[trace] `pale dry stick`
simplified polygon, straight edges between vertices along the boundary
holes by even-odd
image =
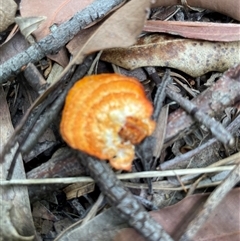
[[[191,221],[187,228],[187,230],[182,236],[179,241],[189,241],[193,240],[194,236],[203,225],[212,213],[213,211],[233,187],[239,182],[240,182],[240,164],[238,164],[230,173],[226,179],[213,191],[207,200],[203,207],[203,210],[199,212],[197,216]]]
[[[160,183],[154,182],[153,181],[152,186],[154,191],[174,191],[182,191],[186,189],[188,189],[187,190],[191,188],[191,185],[185,185],[184,188],[181,186],[169,185],[169,182],[168,185],[164,185]],[[137,189],[147,189],[148,187],[146,183],[137,183],[127,182],[123,182],[124,186],[128,188]],[[217,181],[215,182],[205,183],[201,183],[197,186],[197,190],[198,189],[213,187],[218,186],[221,182],[222,181]]]
[[[236,164],[240,162],[240,152],[237,153],[231,156],[219,161],[208,166],[209,167],[215,167],[219,166],[226,165],[233,162]],[[201,180],[203,180],[207,175],[205,174],[203,175],[196,180],[190,187],[188,192],[186,196],[188,196],[192,195],[194,191],[198,186]]]
[[[212,133],[218,140],[224,144],[231,145],[235,144],[234,143],[234,139],[230,132],[225,129],[221,123],[216,121],[212,118],[199,109],[197,106],[190,101],[185,98],[184,98],[179,94],[173,91],[169,88],[166,89],[167,94],[171,99],[175,101],[186,111],[191,115],[198,121],[203,124],[209,129],[210,129]]]
[[[58,241],[65,240],[64,237],[66,234],[72,230],[76,229],[85,224],[91,219],[95,216],[98,209],[104,199],[104,195],[101,193],[98,198],[94,205],[93,205],[91,209],[88,213],[86,217],[83,219],[81,219],[71,225],[65,229],[64,230],[64,231],[60,233],[60,235],[56,236],[58,237],[54,239],[54,241]]]
[[[93,205],[91,209],[88,213],[87,215],[83,220],[81,225],[84,225],[85,224],[95,216],[96,216],[96,214],[98,210],[99,206],[100,206],[104,199],[104,195],[101,193],[98,198],[94,205]]]
[[[181,169],[172,170],[160,171],[147,171],[143,172],[131,173],[117,174],[116,177],[121,180],[130,179],[146,178],[163,177],[180,175],[208,173],[226,171],[230,171],[236,166],[232,165],[228,166],[205,168]],[[7,180],[3,180],[0,182],[0,186],[21,185],[19,186],[30,185],[34,185],[61,184],[69,184],[83,182],[93,182],[94,180],[90,177],[70,177],[66,178],[55,178],[33,179],[19,179]]]
[[[25,65],[29,63],[34,63],[38,61],[48,54],[52,54],[56,53],[59,49],[71,40],[78,32],[94,22],[99,20],[103,18],[112,10],[117,7],[125,1],[121,0],[95,0],[89,5],[84,9],[77,13],[68,21],[60,25],[57,30],[52,33],[33,45],[23,52],[20,53],[11,58],[1,65],[0,66],[0,84],[5,83],[3,82],[20,72],[21,68]]]

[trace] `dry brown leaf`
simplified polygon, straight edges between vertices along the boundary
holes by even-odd
[[[83,30],[76,35],[66,46],[66,47],[71,55],[74,56],[76,56],[80,50],[99,27],[101,27],[102,23],[103,22],[100,22],[91,27]]]
[[[22,17],[31,17],[36,16],[34,17],[44,16],[48,19],[42,23],[41,23],[38,29],[34,31],[34,35],[38,41],[50,33],[50,27],[54,24],[59,25],[64,22],[71,18],[76,12],[81,10],[94,1],[92,0],[80,0],[82,1],[74,0],[50,0],[52,1],[46,0],[39,1],[37,0],[22,0],[20,3],[20,11]]]
[[[97,29],[89,38],[86,43],[82,46],[77,47],[75,57],[73,62],[80,64],[85,56],[93,52],[109,48],[118,47],[127,47],[133,45],[136,41],[137,36],[141,33],[143,27],[147,16],[147,11],[150,6],[150,1],[148,0],[140,1],[134,0],[129,2],[119,9],[100,25]],[[91,29],[90,32],[91,35]]]
[[[166,33],[174,35],[177,35],[188,38],[205,40],[212,41],[222,41],[226,42],[235,41],[240,41],[240,24],[229,24],[215,23],[193,22],[171,21],[154,21],[150,20],[146,22],[143,30],[147,32],[157,32]]]
[[[0,56],[1,56],[0,60],[0,64],[2,64],[7,60],[19,53],[27,49],[29,46],[28,42],[26,40],[20,32],[18,31],[10,40],[3,45],[1,46],[0,51]]]
[[[229,193],[222,201],[219,205],[212,213],[210,217],[203,227],[199,231],[193,241],[239,241],[240,229],[240,218],[239,220],[240,207],[239,203],[240,197],[240,189],[236,188]],[[175,205],[164,208],[158,211],[151,212],[151,214],[156,221],[160,223],[163,227],[175,240],[179,240],[185,229],[198,211],[200,210],[207,199],[209,195],[207,194],[198,194],[186,198]],[[142,241],[146,241],[135,230],[128,228],[122,230],[119,235],[115,237],[114,241],[123,241],[127,240]]]
[[[174,68],[182,71],[194,77],[200,76],[210,71],[218,71],[223,72],[240,61],[239,49],[240,41],[232,42],[212,42],[197,40],[186,39],[178,37],[174,37],[166,35],[152,34],[140,38],[134,46],[125,49],[119,48],[107,50],[104,51],[101,57],[102,60],[113,63],[127,69],[133,69],[145,66],[161,66]]]
[[[240,1],[238,0],[210,0],[212,1],[206,0],[187,0],[187,3],[190,7],[207,9],[224,14],[233,18],[239,21],[240,21]],[[178,0],[155,0],[153,4],[152,3],[152,7],[167,6],[174,5],[178,5],[182,3]]]
[[[17,10],[17,5],[14,0],[1,0],[0,3],[0,32],[4,31],[5,30],[13,23],[14,23],[15,14]]]

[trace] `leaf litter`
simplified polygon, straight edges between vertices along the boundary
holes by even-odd
[[[144,58],[143,58],[142,62],[146,61],[145,62],[144,65],[141,65],[142,63],[138,67],[142,66],[166,66],[178,69],[184,73],[184,75],[187,74],[191,76],[190,79],[188,76],[187,80],[191,79],[193,77],[201,77],[204,81],[204,75],[202,78],[202,75],[210,71],[217,71],[222,72],[227,69],[234,65],[235,63],[239,63],[239,58],[240,57],[236,58],[235,54],[233,60],[233,63],[228,49],[235,48],[232,54],[236,53],[239,48],[239,43],[231,47],[228,47],[232,44],[236,42],[231,42],[224,44],[226,43],[216,43],[204,41],[192,40],[193,39],[188,40],[183,38],[167,36],[170,38],[170,42],[172,42],[169,47],[168,52],[165,52],[165,55],[169,54],[170,55],[171,53],[171,59],[170,57],[164,62],[168,64],[165,64],[161,65],[161,62],[159,62],[159,56],[158,58],[155,62],[151,62],[149,59],[150,53],[153,53],[152,57],[158,54],[158,55],[162,56],[160,51],[162,46],[167,44],[165,43],[167,42],[160,44],[162,43],[156,43],[155,49],[156,48],[157,50],[155,55],[154,55],[154,51],[155,51],[151,46],[147,46],[149,52],[144,52],[145,50],[145,49],[141,47],[143,46],[139,47],[138,52],[143,52],[145,56],[145,61]],[[116,18],[113,22],[109,22],[105,27],[107,28],[101,27],[102,23],[99,23],[99,26],[95,25],[94,28],[96,29],[90,28],[89,29],[89,33],[86,33],[86,37],[84,40],[84,37],[82,43],[77,46],[78,41],[77,38],[74,40],[68,45],[69,51],[75,58],[73,62],[69,65],[67,69],[69,69],[69,68],[72,64],[81,63],[85,56],[92,52],[93,52],[107,48],[116,47],[124,47],[131,45],[135,42],[135,36],[137,36],[140,32],[140,31],[135,33],[134,38],[129,40],[131,41],[123,43],[129,39],[127,38],[131,38],[133,32],[129,31],[130,35],[128,36],[129,35],[124,36],[125,34],[125,29],[119,29],[119,34],[115,35],[117,36],[112,37],[111,33],[112,29],[110,28],[115,24]],[[215,47],[216,47],[218,52],[222,52],[218,50],[226,50],[226,51],[228,55],[225,55],[225,57],[223,52],[221,56],[220,56],[216,54],[213,59],[213,55],[210,50],[205,54],[209,56],[207,57],[209,58],[202,59],[197,59],[198,63],[196,65],[195,63],[197,57],[201,57],[203,48],[194,48],[193,46],[193,50],[188,50],[188,53],[190,53],[190,57],[194,56],[194,58],[192,58],[192,61],[183,59],[178,60],[178,65],[176,62],[172,67],[171,63],[175,58],[175,57],[171,52],[171,49],[174,48],[174,45],[181,45],[182,44],[178,44],[178,40],[181,43],[186,41],[189,45],[197,45],[197,47],[201,46],[200,42],[201,43],[204,43],[204,47],[205,47],[209,45],[213,50],[215,45]],[[198,39],[202,38],[206,40],[206,35],[202,34],[204,30],[200,31],[200,35],[195,34],[191,31],[188,30],[189,28],[186,29],[182,32],[179,34],[185,37],[194,38]],[[52,11],[52,13],[56,13],[49,18],[53,21],[50,23],[55,22],[55,18],[58,14],[58,12],[66,7],[67,13],[69,10],[67,6],[68,6],[69,1],[64,1],[59,5],[56,4],[54,7],[57,7],[55,11]],[[219,234],[220,236],[225,235],[228,237],[232,237],[234,241],[234,233],[233,236],[232,236],[231,232],[234,232],[234,225],[238,225],[236,221],[233,226],[230,222],[226,221],[229,216],[229,214],[225,216],[227,217],[223,217],[223,223],[226,222],[229,224],[230,230],[229,232]],[[230,57],[230,61],[226,63],[224,62],[225,65],[224,67],[219,66],[212,64],[213,60],[219,58],[219,60],[225,61],[226,56]],[[178,207],[177,212],[175,209],[174,214],[173,216],[169,210],[171,207],[168,209],[164,209],[162,210],[166,210],[166,217],[168,218],[162,218],[165,220],[170,217],[174,219],[175,215],[175,213],[181,212],[181,208]],[[156,151],[157,155],[162,155],[159,157],[163,160],[165,154],[163,150],[161,154],[161,150],[160,146],[161,147],[165,148],[161,142],[160,145]],[[150,23],[149,21],[150,25],[144,25],[148,27],[144,30],[150,29],[154,25],[154,29],[149,30],[152,31],[159,31],[156,26],[157,25],[157,21],[153,23]],[[203,234],[208,236],[209,240],[214,240],[214,238],[220,238],[222,238],[218,236],[216,237],[214,235],[207,233],[205,229]],[[136,22],[132,21],[131,17],[130,20],[126,22],[126,19],[122,18],[121,19],[123,22],[122,21],[121,25],[125,23],[124,22],[128,23],[131,22],[134,26]],[[148,36],[155,36],[159,38],[160,38],[167,35],[162,35],[156,34],[142,37],[143,38],[148,38],[152,38]],[[44,98],[48,95],[47,94],[51,93],[51,88],[39,99],[44,102]],[[235,212],[228,208],[228,205],[226,209],[226,204],[227,203],[223,202],[224,208],[221,209],[225,209],[231,213]],[[105,234],[101,233],[103,234],[99,234],[97,238],[102,239],[100,238],[107,237],[107,234],[111,235],[110,234],[110,233]],[[136,6],[132,6],[132,11],[129,16],[133,15],[137,8]],[[183,206],[183,210],[188,211],[187,207],[189,206],[181,203],[178,204]],[[209,59],[212,65],[210,67],[205,63],[206,59]],[[163,123],[160,127],[165,133],[167,123],[166,123],[164,127]],[[131,63],[128,68],[132,69],[133,67],[135,70],[135,63]],[[105,45],[100,42],[105,42],[104,39],[108,40],[107,41],[111,40],[110,43]],[[170,30],[163,30],[168,32],[171,31],[171,24],[170,22],[163,25],[169,25]],[[233,40],[238,40],[238,35],[234,33],[232,35],[234,39],[236,37],[237,38]],[[79,239],[79,232],[77,228],[75,231],[75,236],[76,234]],[[187,68],[186,66],[181,65],[181,62],[186,63],[190,63],[188,64]],[[142,189],[140,195],[146,195],[146,193]],[[124,236],[125,240],[128,237],[129,233],[125,233]],[[111,227],[109,232],[113,231],[117,227]],[[219,41],[221,39],[214,39],[214,35],[209,38],[213,38],[213,39],[210,40],[215,40]],[[226,37],[225,41],[232,41],[233,39],[228,39],[230,38]],[[192,66],[190,65],[195,65],[195,70],[194,72],[194,68],[189,68],[188,66]],[[91,228],[90,231],[93,235],[94,233],[94,225],[92,230]],[[125,45],[122,46],[117,41],[119,40]],[[167,115],[165,112],[164,117],[165,115],[164,120],[167,122],[166,114]],[[45,171],[49,168],[46,162]],[[195,214],[193,213],[192,212],[190,216],[188,212],[188,214],[185,215],[192,217],[191,216]],[[43,33],[46,31],[44,30],[37,29],[40,30],[38,31]],[[111,237],[115,236],[116,233],[112,232]],[[231,207],[235,208],[234,210],[236,210],[237,206],[232,205]],[[232,14],[234,17],[234,10],[233,13],[229,12],[230,17]],[[184,42],[182,48],[187,48]],[[110,32],[109,30],[109,35],[107,38],[107,32],[109,28]],[[161,134],[161,139],[163,139],[165,135]],[[130,47],[126,51],[132,50],[130,49],[135,47]],[[39,100],[34,104],[37,106],[39,102]],[[214,7],[214,2],[216,1],[212,1],[211,3]],[[81,33],[79,33],[79,37],[81,41]],[[195,52],[197,52],[199,56],[196,57]],[[102,59],[104,59],[105,52],[104,54],[103,52]],[[136,58],[137,55],[133,53],[134,58]],[[158,218],[159,216],[160,218],[161,214],[156,214]],[[208,222],[204,225],[212,225],[212,223],[208,224]],[[59,22],[56,21],[57,25],[58,24],[60,24],[61,20]],[[110,63],[114,63],[113,59],[112,61],[111,59]],[[161,1],[156,2],[161,4],[162,1]],[[133,236],[133,239],[134,237],[137,241],[137,237]],[[222,5],[219,7],[224,8],[222,3]],[[72,16],[73,12],[68,15]],[[125,13],[123,9],[122,15]],[[220,30],[220,36],[222,31],[224,30]],[[139,59],[135,59],[136,63]],[[202,195],[202,194],[201,194],[199,198],[200,200]],[[222,211],[221,213],[216,215],[222,215]],[[57,168],[56,170],[55,169],[56,173],[58,172]],[[117,63],[119,66],[121,66],[121,64]],[[214,222],[216,219],[212,221],[214,225]],[[217,225],[220,225],[218,224],[217,223],[216,227],[219,228]],[[120,60],[123,62],[126,60]],[[172,112],[171,108],[169,112]],[[84,231],[84,225],[82,228]],[[165,230],[168,230],[167,226]],[[69,236],[65,236],[66,239]],[[63,238],[60,240],[64,240],[64,236]],[[142,24],[140,20],[140,25]],[[179,50],[180,48],[182,46],[179,46]],[[209,231],[213,230],[215,229],[209,229],[211,230]],[[178,26],[177,30],[178,29],[180,31]],[[131,55],[129,55],[130,59]],[[101,64],[101,60],[99,63]],[[69,160],[71,161],[71,157]],[[67,171],[65,174],[67,175]],[[224,227],[223,225],[223,229],[224,231]],[[233,0],[232,5],[234,2]],[[173,221],[171,224],[174,223]],[[184,25],[184,23],[181,24]],[[234,28],[236,24],[235,23]],[[106,32],[106,34],[103,33]],[[151,40],[147,40],[150,41],[149,44]],[[197,69],[200,68],[200,70]],[[221,9],[220,12],[222,11]],[[104,22],[103,25],[104,27]],[[182,215],[177,215],[180,216]],[[137,21],[137,17],[136,20]],[[206,42],[206,46],[205,45]]]

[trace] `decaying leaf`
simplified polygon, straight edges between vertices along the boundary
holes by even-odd
[[[164,138],[166,133],[167,119],[169,108],[169,106],[167,105],[163,107],[157,120],[157,123],[155,131],[153,135],[154,135],[156,139],[156,143],[154,147],[153,154],[154,157],[159,158],[161,153],[164,142]]]
[[[104,51],[101,57],[102,60],[113,63],[127,69],[133,69],[145,66],[157,66],[174,68],[182,71],[194,77],[200,76],[210,71],[218,71],[223,72],[240,61],[239,50],[240,41],[232,42],[212,42],[187,39],[165,35],[155,34],[147,35],[139,39],[135,45],[125,49],[117,48]]]
[[[34,236],[34,227],[33,223],[28,195],[27,187],[17,187],[15,186],[7,187],[0,186],[0,197],[1,195],[0,204],[0,241],[10,241],[33,240]],[[0,152],[0,154],[2,150],[9,137],[13,131],[13,127],[11,121],[10,114],[7,101],[6,102],[5,94],[2,88],[0,88]],[[11,164],[12,153],[10,153],[3,163],[0,159],[0,179],[5,181]],[[21,156],[19,156],[16,163],[13,174],[13,178],[25,178],[25,172],[22,161]]]
[[[29,46],[28,42],[26,40],[20,32],[18,31],[11,39],[11,40],[7,42],[3,45],[1,46],[0,51],[0,56],[1,56],[0,60],[0,64],[2,64],[7,60],[11,58],[15,55],[21,52],[22,51],[26,50]]]
[[[78,48],[78,52],[75,56],[74,61],[78,64],[80,64],[85,56],[91,53],[104,49],[116,47],[127,47],[133,45],[136,41],[137,36],[141,33],[145,21],[147,16],[147,11],[150,6],[150,1],[148,0],[140,1],[134,0],[129,2],[119,9],[106,20],[97,29],[89,38],[86,43]]]
[[[201,241],[205,240],[212,241],[238,241],[239,239],[240,232],[239,228],[240,222],[239,216],[240,208],[239,204],[240,190],[239,188],[233,190],[226,196],[215,210],[211,214],[211,215],[205,224],[199,231],[193,241]],[[208,194],[197,194],[186,198],[175,205],[164,208],[158,211],[151,212],[151,214],[155,220],[161,224],[164,228],[175,240],[179,240],[180,237],[183,232],[196,213],[200,210],[208,197]],[[129,228],[123,229],[121,233],[115,237],[114,241],[121,241],[130,240],[141,241],[145,241],[135,230]]]
[[[5,30],[13,23],[14,23],[14,19],[17,8],[17,5],[14,0],[1,0],[0,3],[0,32],[4,31]]]
[[[222,41],[226,42],[235,41],[240,41],[240,24],[227,24],[219,23],[197,22],[172,21],[154,21],[150,20],[146,22],[143,30],[147,32],[158,32],[165,33],[182,36],[183,37],[195,39],[199,39],[211,41]]]

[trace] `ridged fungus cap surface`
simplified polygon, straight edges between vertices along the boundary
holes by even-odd
[[[111,166],[117,169],[127,170],[131,170],[131,167],[135,152],[134,145],[139,143],[147,136],[151,135],[155,128],[155,123],[151,118],[153,111],[153,106],[146,96],[143,87],[136,79],[117,74],[102,74],[98,75],[87,76],[76,82],[67,95],[60,126],[61,135],[68,145],[75,149],[77,149],[103,160],[109,160]]]

